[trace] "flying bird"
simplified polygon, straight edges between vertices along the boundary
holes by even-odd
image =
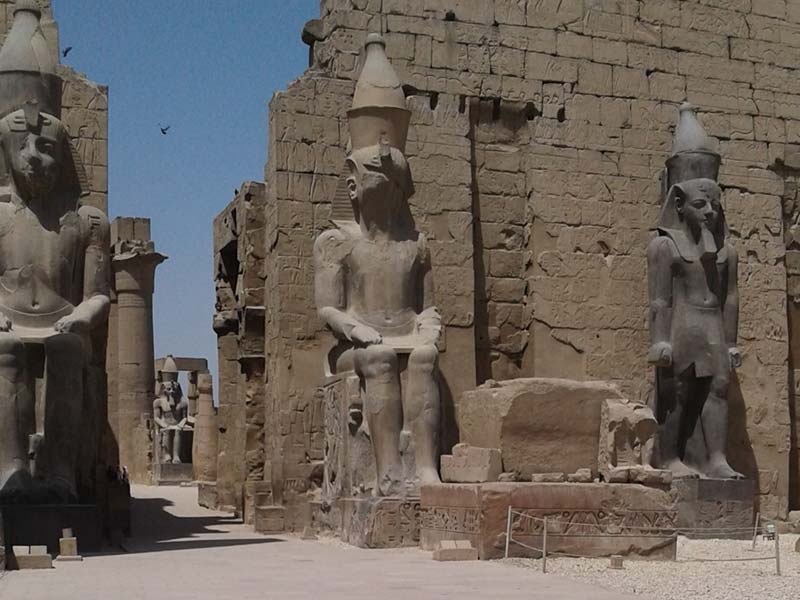
[[[71,46],[69,46],[65,48],[62,53],[63,58],[66,58],[68,54],[72,51],[73,47]]]
[[[167,135],[167,134],[171,127],[169,124],[168,126],[164,127],[160,127],[160,132],[161,130],[162,135]]]

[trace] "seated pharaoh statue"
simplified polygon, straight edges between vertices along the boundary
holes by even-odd
[[[158,396],[153,403],[153,418],[156,436],[156,445],[160,454],[156,456],[159,463],[166,463],[179,464],[183,462],[181,456],[187,449],[191,450],[191,439],[187,440],[184,446],[184,434],[190,434],[193,430],[192,424],[194,420],[189,414],[189,402],[183,395],[178,378],[179,373],[174,358],[168,354],[161,372],[162,379]]]
[[[367,39],[365,63],[357,85],[352,109],[348,113],[352,149],[346,161],[346,183],[349,206],[333,205],[334,228],[322,233],[315,242],[315,291],[318,314],[339,340],[329,357],[330,373],[356,372],[361,382],[367,424],[374,452],[377,474],[376,496],[414,493],[420,484],[438,482],[438,436],[440,412],[437,364],[441,319],[434,305],[431,264],[425,236],[417,231],[407,202],[414,192],[410,168],[404,154],[410,118],[399,79],[387,59],[383,39],[374,33]]]
[[[109,307],[109,223],[103,211],[80,204],[85,175],[60,117],[61,80],[56,74],[56,64],[40,28],[41,13],[35,0],[18,0],[14,13],[14,23],[0,54],[0,142],[3,158],[0,168],[0,398],[0,503],[54,503],[77,501],[76,471],[79,454],[87,370],[92,353],[92,333],[106,323]],[[42,387],[44,416],[37,419],[35,393]],[[43,431],[37,431],[36,422],[43,420]]]
[[[676,132],[672,158],[667,161],[666,194],[657,234],[648,247],[648,266],[651,345],[648,361],[657,367],[655,412],[659,422],[658,448],[661,468],[671,470],[676,478],[694,478],[743,479],[742,475],[731,467],[727,458],[728,422],[728,392],[733,370],[742,364],[737,342],[739,307],[736,249],[727,241],[728,232],[717,180],[721,158],[712,148],[712,142],[698,122],[691,106],[684,104]]]

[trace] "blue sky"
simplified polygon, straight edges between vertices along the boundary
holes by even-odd
[[[209,358],[216,376],[216,339],[211,327],[214,299],[212,241],[212,219],[231,199],[243,180],[262,180],[266,158],[268,103],[272,95],[305,71],[309,51],[300,38],[304,23],[319,16],[319,0],[53,0],[55,17],[59,25],[62,47],[74,46],[65,63],[110,87],[109,159],[110,215],[150,217],[157,249],[171,258],[157,269],[154,309],[156,357],[168,353]],[[161,135],[158,124],[172,126],[167,136]]]

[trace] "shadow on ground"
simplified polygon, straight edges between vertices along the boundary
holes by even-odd
[[[231,526],[242,525],[242,518],[214,514],[209,511],[209,516],[177,516],[165,510],[175,504],[171,501],[164,498],[133,498],[131,500],[132,522],[132,535],[119,546],[110,548],[99,554],[106,555],[143,553],[250,545],[258,545],[284,541],[280,539],[264,537],[236,537],[230,530]]]

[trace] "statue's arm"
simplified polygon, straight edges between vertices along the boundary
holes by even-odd
[[[422,257],[420,275],[420,286],[422,298],[421,301],[422,311],[418,316],[417,322],[419,331],[425,339],[429,339],[434,344],[439,341],[442,327],[441,320],[441,316],[435,305],[435,291],[430,252],[424,237],[421,237],[421,253]]]
[[[110,242],[109,223],[105,214],[97,208],[85,206],[78,211],[84,228],[85,244],[83,294],[83,302],[74,310],[73,317],[85,319],[89,323],[92,329],[106,321],[110,304]]]
[[[154,422],[162,429],[168,426],[166,422],[163,418],[163,412],[160,406],[158,398],[153,404],[154,418]]]
[[[344,312],[346,307],[346,296],[344,266],[344,259],[347,254],[348,241],[342,232],[335,230],[330,230],[322,233],[317,239],[314,248],[315,276],[315,300],[319,317],[334,333],[338,338],[350,340],[351,331],[360,324]]]
[[[741,356],[737,347],[739,312],[738,267],[738,255],[736,251],[732,246],[728,245],[727,274],[728,286],[725,303],[723,310],[723,317],[726,340],[729,350],[731,365],[734,368],[741,366]]]
[[[647,361],[658,366],[669,366],[672,360],[671,337],[671,314],[673,287],[672,276],[673,254],[671,248],[672,241],[667,236],[659,236],[652,240],[648,248],[647,256],[648,266],[648,285],[650,302],[649,307],[649,321],[651,340],[651,346]]]

